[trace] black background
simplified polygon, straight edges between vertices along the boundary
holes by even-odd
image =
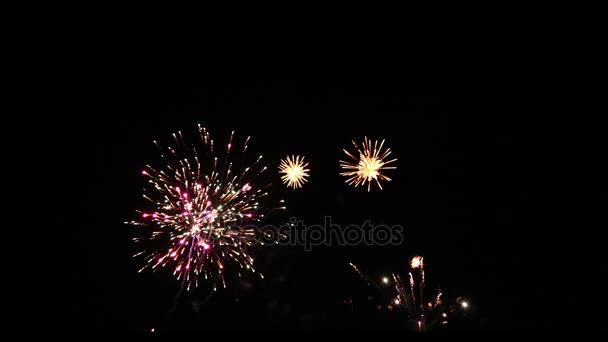
[[[3,26],[6,84],[4,117],[7,189],[18,189],[6,198],[16,210],[6,209],[6,282],[19,291],[8,290],[18,327],[27,331],[144,332],[151,327],[171,329],[344,330],[349,331],[403,329],[395,315],[362,309],[358,314],[349,313],[342,300],[367,292],[346,265],[352,261],[376,277],[403,268],[414,253],[424,254],[430,284],[440,284],[450,296],[467,296],[476,310],[469,329],[497,331],[594,331],[602,327],[605,267],[602,250],[606,200],[605,137],[605,22],[598,11],[550,10],[443,10],[384,11],[236,10],[170,11],[45,10],[9,12]],[[311,160],[311,182],[299,191],[283,190],[290,214],[316,225],[328,214],[341,224],[372,222],[405,225],[405,245],[398,247],[321,247],[308,252],[292,247],[261,251],[257,263],[267,279],[217,292],[197,314],[185,304],[167,315],[179,285],[167,274],[139,274],[129,227],[123,224],[141,204],[142,166],[158,159],[151,140],[169,141],[172,131],[192,132],[199,122],[219,137],[253,135],[252,150],[263,153],[272,169],[288,153],[304,154]],[[382,192],[348,188],[338,174],[341,149],[366,136],[386,140],[399,159],[392,180]]]

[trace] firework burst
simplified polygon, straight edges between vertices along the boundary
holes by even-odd
[[[416,256],[414,257],[413,257],[410,263],[410,265],[412,269],[415,269],[423,267],[423,258],[420,256]]]
[[[340,167],[345,171],[339,174],[348,177],[346,183],[355,187],[366,184],[370,192],[373,180],[382,191],[381,180],[390,181],[391,179],[382,173],[382,171],[397,168],[392,166],[386,166],[398,159],[386,160],[391,153],[390,148],[382,151],[385,139],[379,145],[377,140],[372,143],[366,136],[360,149],[354,140],[353,144],[357,152],[353,154],[344,148],[344,153],[353,160],[347,161],[340,160]]]
[[[304,157],[300,156],[288,156],[283,161],[282,159],[279,168],[279,173],[285,174],[281,178],[283,182],[289,187],[295,188],[301,188],[304,183],[307,182],[307,177],[309,177],[309,172],[310,170],[306,168],[309,164],[309,162],[304,162]]]
[[[235,143],[233,131],[226,147],[226,155],[221,159],[216,156],[214,144],[208,131],[198,125],[198,141],[196,145],[187,144],[180,132],[173,134],[175,146],[164,148],[154,141],[160,150],[163,163],[157,168],[147,165],[141,174],[149,180],[143,196],[148,201],[149,209],[138,211],[141,218],[128,223],[142,228],[135,242],[161,241],[156,248],[149,248],[135,255],[143,255],[146,262],[139,272],[147,268],[155,269],[165,267],[172,269],[174,275],[190,288],[198,286],[201,279],[216,278],[226,286],[224,274],[228,264],[236,264],[238,277],[243,270],[256,272],[253,266],[254,258],[248,253],[251,246],[259,244],[258,231],[253,226],[261,220],[268,208],[263,205],[268,196],[268,185],[258,185],[261,174],[267,169],[261,163],[262,155],[250,166],[239,168],[231,162],[234,153],[244,157],[249,137],[242,143],[240,151],[232,152]]]

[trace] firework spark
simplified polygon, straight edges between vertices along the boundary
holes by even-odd
[[[340,160],[340,167],[345,171],[339,174],[348,177],[346,183],[355,187],[361,185],[365,186],[367,182],[368,191],[371,191],[372,181],[375,181],[379,188],[382,190],[381,180],[390,181],[391,179],[382,173],[383,170],[396,169],[396,167],[386,166],[398,159],[386,160],[391,153],[390,148],[386,149],[383,153],[382,149],[385,141],[384,139],[378,146],[378,140],[372,143],[366,136],[362,145],[362,149],[360,149],[355,141],[352,142],[357,152],[354,154],[345,149],[343,150],[346,155],[352,159],[351,161]],[[354,156],[358,153],[358,157]]]
[[[412,269],[415,269],[423,267],[423,258],[420,256],[417,256],[413,257],[410,263]]]
[[[309,162],[304,162],[304,157],[300,156],[295,156],[288,156],[283,161],[282,159],[279,168],[279,172],[284,174],[281,178],[283,182],[289,187],[295,188],[301,188],[304,183],[307,182],[307,177],[309,177],[309,172],[310,170],[306,168],[309,164]]]
[[[164,162],[157,168],[147,165],[141,174],[149,180],[143,196],[149,203],[149,209],[140,211],[140,219],[127,223],[143,228],[135,242],[149,242],[153,240],[162,240],[163,244],[136,254],[144,256],[146,263],[140,272],[147,268],[170,267],[177,279],[182,279],[187,288],[198,287],[200,279],[219,277],[225,288],[224,272],[229,263],[236,262],[238,277],[242,270],[254,272],[253,259],[249,252],[251,246],[259,244],[258,232],[251,226],[264,218],[264,201],[268,195],[267,186],[258,184],[259,177],[266,169],[261,163],[262,155],[250,166],[238,168],[231,160],[231,151],[235,145],[233,131],[227,144],[225,157],[215,156],[214,143],[208,131],[198,125],[199,145],[186,144],[181,132],[173,135],[175,146],[164,148],[155,141]],[[242,144],[241,156],[246,151],[249,137]]]

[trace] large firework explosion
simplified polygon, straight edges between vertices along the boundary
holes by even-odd
[[[214,142],[207,130],[198,125],[198,143],[188,144],[181,133],[173,134],[174,146],[165,147],[153,141],[160,151],[163,162],[157,167],[147,165],[141,174],[148,179],[143,196],[148,201],[148,209],[137,211],[141,217],[128,223],[142,228],[134,241],[147,243],[144,250],[134,256],[143,255],[146,264],[140,269],[166,267],[172,269],[174,275],[190,288],[198,286],[201,280],[213,278],[222,282],[226,286],[224,275],[229,264],[234,264],[236,273],[239,278],[244,270],[256,273],[253,265],[254,259],[248,251],[252,246],[260,244],[258,225],[268,211],[274,209],[284,209],[282,201],[279,207],[268,207],[264,205],[269,193],[269,184],[261,183],[261,176],[267,168],[261,164],[261,155],[249,166],[240,165],[248,146],[249,137],[239,144],[235,143],[233,131],[223,153],[224,149],[216,154]],[[163,241],[153,249],[151,240]]]

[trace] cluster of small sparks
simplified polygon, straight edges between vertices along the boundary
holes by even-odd
[[[368,285],[380,289],[388,287],[393,290],[389,296],[390,300],[386,307],[389,311],[401,307],[405,313],[408,320],[415,320],[415,330],[420,331],[430,330],[438,327],[442,327],[448,324],[448,316],[455,316],[464,311],[470,310],[470,305],[468,301],[460,296],[454,302],[450,302],[444,298],[444,294],[440,288],[435,291],[431,301],[426,302],[424,295],[425,282],[424,275],[424,265],[422,256],[414,256],[409,264],[411,270],[407,272],[407,282],[404,282],[399,274],[393,273],[389,276],[380,277],[381,285],[374,282],[358,267],[352,263],[348,264]],[[382,309],[384,305],[378,304],[378,310]],[[417,288],[419,292],[414,291]],[[418,279],[417,283],[414,279]],[[352,303],[351,299],[348,303]]]
[[[297,188],[301,188],[303,184],[307,182],[307,178],[309,177],[309,169],[307,169],[309,162],[304,162],[304,157],[300,156],[296,156],[292,155],[287,157],[281,161],[279,168],[279,173],[283,174],[281,178],[284,184],[295,189]]]
[[[381,181],[388,181],[392,180],[381,172],[390,169],[396,169],[396,167],[387,165],[396,161],[398,159],[387,160],[391,152],[389,147],[383,151],[384,140],[378,144],[378,139],[372,143],[366,136],[360,149],[355,141],[352,142],[357,152],[352,153],[345,149],[343,151],[351,160],[345,161],[340,159],[340,167],[345,171],[339,174],[347,177],[346,184],[356,187],[360,185],[365,186],[366,184],[369,192],[374,182],[382,191]]]
[[[198,143],[194,145],[186,143],[181,132],[173,135],[175,147],[164,147],[153,141],[160,151],[163,162],[158,168],[147,165],[142,172],[148,183],[143,196],[148,201],[150,209],[139,211],[140,219],[126,223],[144,228],[141,235],[133,240],[140,242],[168,238],[169,245],[155,249],[147,249],[134,256],[143,255],[146,262],[139,272],[149,268],[170,267],[175,276],[190,288],[199,286],[200,280],[214,278],[226,285],[224,273],[228,263],[233,261],[236,265],[239,278],[243,270],[256,272],[253,266],[254,260],[249,251],[250,247],[260,243],[253,225],[264,218],[264,202],[268,195],[268,185],[257,185],[259,177],[267,168],[261,165],[261,154],[251,166],[238,167],[230,160],[235,137],[232,131],[225,155],[220,161],[214,150],[214,143],[208,131],[198,125]],[[240,154],[246,153],[249,136],[241,146]],[[283,205],[274,209],[286,209]]]

